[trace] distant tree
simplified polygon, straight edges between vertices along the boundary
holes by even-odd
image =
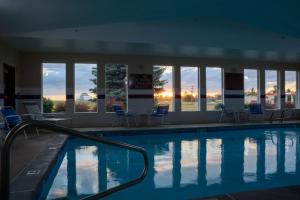
[[[105,80],[106,86],[106,94],[105,94],[110,104],[113,100],[114,101],[122,102],[124,107],[126,103],[127,93],[126,95],[127,87],[127,77],[126,66],[125,66],[121,64],[112,64],[106,66],[105,70],[106,82]]]
[[[89,101],[94,102],[98,101],[97,100],[97,67],[93,67],[91,73],[93,77],[92,79],[91,77],[90,81],[93,83],[94,87],[89,89],[90,92],[95,95],[95,98],[90,99]]]
[[[158,93],[163,91],[163,87],[169,82],[166,80],[161,80],[161,78],[166,69],[166,67],[156,66],[154,66],[153,75],[153,87],[155,92]]]
[[[54,107],[53,112],[59,113],[60,112],[66,112],[66,102],[65,101],[63,102],[57,102],[55,106]]]
[[[47,98],[43,97],[43,112],[46,113],[51,113],[53,110],[54,106],[54,102],[49,98]]]

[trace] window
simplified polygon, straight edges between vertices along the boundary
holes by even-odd
[[[206,94],[207,102],[206,109],[209,111],[215,110],[219,110],[220,108],[220,106],[219,105],[223,103],[222,90],[222,69],[218,67],[206,67]]]
[[[198,93],[199,89],[199,80],[198,67],[181,67],[181,110],[184,111],[199,111],[199,97]]]
[[[66,64],[64,63],[43,63],[42,66],[42,75],[43,73],[42,82],[43,82],[42,93],[43,101],[42,99],[43,104],[43,108],[42,108],[44,113],[56,113],[65,112],[66,110]]]
[[[258,71],[255,69],[244,69],[244,107],[247,108],[249,107],[250,103],[257,103],[259,99],[258,96]]]
[[[285,107],[288,108],[295,108],[296,106],[296,87],[296,71],[285,71]]]
[[[265,108],[268,109],[274,109],[278,108],[278,72],[275,70],[266,70],[265,73]]]
[[[83,64],[76,63],[74,68],[75,78],[75,112],[97,112],[97,64]]]
[[[169,105],[169,111],[174,111],[174,101],[174,92],[173,71],[173,66],[154,66],[153,73],[153,78],[154,98],[154,105],[162,104],[166,104]]]
[[[127,98],[128,94],[127,87],[127,65],[121,64],[106,64],[105,67],[105,101],[106,111],[109,112],[113,112],[112,105],[116,104],[117,105],[121,106],[123,109],[127,111]]]

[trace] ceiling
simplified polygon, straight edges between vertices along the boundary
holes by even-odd
[[[287,61],[300,61],[300,14],[298,10],[300,6],[300,1],[296,0],[275,1],[267,0],[213,0],[207,1],[191,0],[187,1],[181,0],[154,0],[150,1],[134,0],[127,1],[121,0],[45,0],[41,1],[29,0],[0,0],[0,37],[8,43],[22,51],[54,52],[107,53],[130,54],[161,55],[203,57],[242,58]]]

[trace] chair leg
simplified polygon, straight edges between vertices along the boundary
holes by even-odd
[[[130,126],[129,118],[127,117],[125,118],[127,125],[127,127],[131,127]]]
[[[28,138],[28,136],[25,130],[24,129],[23,133],[25,137],[26,141]]]
[[[36,130],[37,136],[41,135],[39,134],[39,130],[36,126]]]
[[[219,121],[220,122],[222,122],[223,115],[223,111],[222,110],[221,115]]]

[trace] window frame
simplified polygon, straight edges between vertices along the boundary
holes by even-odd
[[[260,89],[261,91],[260,82],[260,78],[261,78],[260,74],[260,70],[257,68],[250,68],[248,67],[243,69],[243,73],[244,77],[245,77],[245,70],[254,70],[256,71],[257,87],[257,98],[256,100],[259,105],[261,102],[261,94]],[[245,107],[245,78],[244,79],[244,87],[243,91],[244,95],[244,99],[243,103]]]
[[[106,108],[106,97],[107,99],[106,90],[107,90],[106,83],[107,78],[106,73],[106,65],[125,65],[126,67],[126,79],[127,77],[126,84],[126,108],[125,113],[128,113],[129,109],[129,97],[128,92],[129,94],[128,81],[128,72],[129,66],[128,64],[112,63],[108,63],[104,64],[104,96],[105,94],[104,103],[104,112],[107,113],[116,113],[112,111],[107,111]]]
[[[99,66],[97,62],[74,62],[73,65],[73,89],[74,101],[73,110],[74,114],[94,114],[99,112],[98,103],[98,85],[99,77],[98,79],[99,70]],[[76,92],[76,88],[75,81],[76,83],[75,76],[75,65],[77,64],[95,64],[96,66],[97,71],[96,82],[96,89],[97,87],[96,92],[97,90],[96,99],[96,111],[94,112],[76,112],[76,108],[75,110],[76,104],[76,98],[75,96]]]
[[[281,108],[281,87],[280,70],[272,68],[265,68],[264,71],[264,96],[265,94],[264,103],[265,106],[264,107],[265,110],[280,110]],[[266,108],[266,103],[267,95],[266,88],[267,90],[266,85],[266,72],[268,71],[276,71],[276,76],[277,90],[276,101],[277,101],[275,106],[277,107],[274,108]]]
[[[41,93],[40,106],[41,114],[44,115],[48,116],[51,115],[64,115],[68,112],[67,103],[67,76],[68,72],[67,68],[68,65],[66,61],[55,61],[43,60],[41,63],[40,67],[41,81]],[[43,107],[44,89],[43,68],[43,64],[65,64],[65,89],[66,107],[66,111],[64,112],[57,112],[45,113]]]
[[[175,74],[176,66],[172,64],[154,64],[152,68],[152,76],[153,74],[154,68],[155,66],[159,66],[172,67],[172,83],[173,89],[172,87],[173,96],[172,101],[174,110],[170,110],[170,105],[169,108],[168,112],[176,112],[176,87],[175,83],[176,84],[175,80],[176,76],[175,78],[176,72]],[[152,88],[153,94],[153,108],[154,106],[154,87],[152,82],[152,84],[153,90]],[[152,79],[153,81],[153,78]]]
[[[180,101],[180,112],[200,112],[201,110],[201,87],[200,83],[201,85],[200,78],[201,80],[200,67],[198,66],[192,65],[188,66],[190,65],[182,65],[178,68],[180,68],[180,98],[181,96]],[[193,111],[186,111],[182,110],[182,97],[181,93],[182,89],[182,80],[181,76],[182,78],[181,69],[183,68],[187,68],[185,67],[196,68],[197,68],[197,95],[198,93],[197,104],[198,102],[197,110]]]
[[[283,71],[284,75],[284,106],[283,104],[285,110],[286,109],[299,109],[299,97],[298,90],[299,88],[298,83],[299,85],[298,77],[298,73],[300,73],[296,70],[290,69]],[[286,72],[295,72],[295,82],[296,80],[295,84],[296,88],[295,89],[295,98],[294,107],[292,108],[287,108],[286,105]]]
[[[221,72],[221,104],[225,105],[224,90],[224,68],[220,66],[212,66],[206,65],[205,68],[205,89],[206,93],[205,94],[206,98],[205,109],[207,112],[218,112],[222,110],[220,109],[212,110],[208,110],[207,107],[207,98],[208,100],[207,95],[208,91],[207,84],[207,68],[220,68]]]

